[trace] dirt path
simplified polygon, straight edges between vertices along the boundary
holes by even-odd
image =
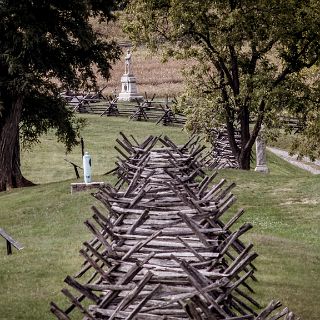
[[[310,172],[314,174],[320,174],[320,161],[318,160],[312,162],[309,158],[305,157],[301,160],[297,160],[297,156],[290,156],[287,151],[286,151],[271,147],[267,147],[267,151],[268,150],[285,160],[294,165]]]

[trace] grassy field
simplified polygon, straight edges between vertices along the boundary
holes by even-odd
[[[96,203],[89,193],[70,194],[70,183],[75,181],[72,167],[62,159],[66,158],[63,147],[55,142],[53,134],[49,134],[31,151],[22,153],[22,167],[26,177],[39,184],[34,187],[0,193],[0,225],[25,246],[23,250],[10,256],[6,255],[5,241],[0,241],[0,319],[52,319],[49,309],[49,302],[54,301],[62,305],[65,301],[61,293],[64,276],[78,272],[82,260],[78,253],[82,242],[91,238],[82,222],[91,216],[90,206]],[[270,175],[232,170],[224,170],[219,173],[218,178],[225,178],[238,184],[234,192],[238,199],[236,204],[230,211],[230,215],[243,206],[247,212],[239,223],[250,222],[255,226],[243,239],[247,242],[253,242],[256,250],[260,255],[256,261],[258,282],[254,286],[256,290],[256,299],[266,305],[272,298],[280,300],[303,319],[310,320],[319,320],[318,295],[320,291],[320,245],[319,241],[320,193],[320,176],[314,176],[290,165],[268,153],[268,164],[271,170]],[[86,116],[88,125],[83,132],[86,148],[92,155],[95,180],[114,183],[114,177],[102,175],[114,166],[116,152],[113,147],[120,130],[127,134],[132,134],[140,140],[150,134],[167,134],[178,143],[184,142],[188,136],[179,128],[168,128],[150,123],[128,121],[124,118],[112,118],[93,116]],[[81,152],[79,147],[66,157],[81,165]]]
[[[169,134],[173,139],[179,143],[187,139],[181,133],[182,129],[177,127],[175,128],[167,128],[161,125],[156,125],[153,123],[131,121],[126,118],[110,117],[103,117],[92,115],[85,115],[81,117],[86,119],[87,125],[82,132],[82,136],[84,140],[85,148],[92,156],[93,166],[93,175],[101,175],[113,168],[116,160],[117,153],[114,149],[115,141],[119,136],[119,131],[123,132],[128,136],[132,135],[139,141],[143,141],[144,138],[150,135]],[[55,143],[55,137],[52,133],[42,137],[42,143],[35,146],[30,153],[27,151],[22,154],[22,169],[26,174],[27,178],[36,183],[45,183],[70,179],[75,176],[73,167],[64,160],[65,158],[81,166],[82,167],[81,147],[77,147],[69,154],[65,154],[64,145]]]

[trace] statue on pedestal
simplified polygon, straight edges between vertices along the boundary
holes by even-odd
[[[130,74],[131,60],[131,53],[129,48],[127,51],[127,53],[125,59],[125,73],[123,74]]]
[[[119,95],[118,100],[121,101],[130,101],[143,100],[143,96],[140,96],[137,91],[136,84],[136,79],[133,74],[132,71],[132,57],[130,49],[128,49],[125,58],[125,68],[123,76],[121,78],[122,89]]]

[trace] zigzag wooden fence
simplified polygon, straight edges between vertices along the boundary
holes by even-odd
[[[174,112],[172,106],[165,101],[163,102],[157,102],[153,101],[154,96],[150,101],[147,96],[147,94],[142,102],[138,101],[134,103],[127,103],[123,102],[119,103],[117,97],[108,96],[104,97],[101,93],[101,89],[98,93],[91,93],[80,95],[73,94],[73,95],[64,93],[62,96],[67,101],[69,108],[75,112],[81,113],[96,114],[103,116],[123,116],[127,117],[131,120],[146,121],[151,121],[165,125],[170,125],[183,126],[186,121],[186,117],[182,114]]]
[[[262,312],[260,305],[253,297],[252,281],[256,281],[254,259],[258,256],[253,250],[253,245],[244,243],[239,237],[253,227],[246,222],[239,227],[237,222],[244,212],[242,208],[232,216],[224,217],[236,199],[231,191],[235,184],[229,184],[223,179],[217,181],[217,173],[207,176],[199,164],[203,147],[199,146],[194,138],[180,148],[167,137],[148,137],[142,144],[122,134],[122,139],[118,139],[117,148],[120,154],[115,172],[120,178],[115,186],[107,185],[93,195],[105,206],[105,212],[93,206],[93,217],[84,223],[93,235],[92,240],[84,243],[80,253],[85,259],[80,271],[74,277],[66,276],[65,283],[69,286],[61,291],[69,301],[69,307],[63,308],[51,302],[51,312],[60,320],[79,318],[92,319],[159,319],[176,320],[180,319],[239,320],[250,319],[254,320],[297,319],[286,308],[277,313],[281,303],[272,301]]]
[[[237,169],[239,168],[239,164],[237,160],[234,156],[231,149],[228,138],[228,134],[226,128],[222,128],[218,129],[212,129],[210,134],[211,138],[211,144],[212,146],[210,151],[206,155],[203,159],[202,164],[203,166],[208,168],[217,170],[225,168],[232,168]],[[241,144],[241,139],[240,132],[236,131],[235,134],[235,139],[238,146]]]

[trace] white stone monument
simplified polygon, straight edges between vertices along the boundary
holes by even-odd
[[[264,173],[268,173],[269,171],[266,160],[266,144],[264,138],[259,134],[256,140],[256,166],[255,171]]]
[[[124,101],[143,100],[143,96],[139,95],[137,91],[136,83],[136,79],[133,74],[132,71],[132,62],[131,53],[129,49],[128,48],[127,53],[125,59],[125,71],[122,77],[121,78],[122,89],[118,97],[118,101]]]

